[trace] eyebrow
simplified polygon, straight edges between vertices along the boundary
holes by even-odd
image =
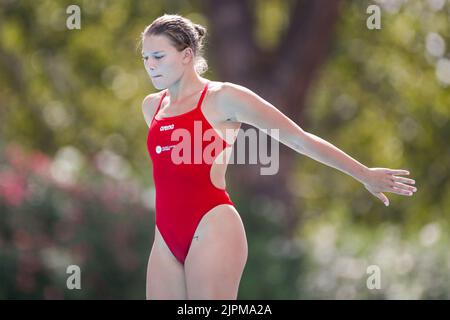
[[[165,51],[156,51],[154,52],[152,53],[154,54],[161,53]],[[142,55],[146,54],[144,53],[146,52],[142,52]]]

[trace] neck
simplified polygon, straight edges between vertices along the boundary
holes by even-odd
[[[207,79],[201,77],[193,70],[187,74],[185,73],[181,78],[168,88],[171,104],[172,103],[176,104],[182,101],[186,98],[194,94],[198,94],[199,91],[202,90],[207,80]]]

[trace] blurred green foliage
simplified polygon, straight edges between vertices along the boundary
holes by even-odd
[[[448,250],[449,213],[450,125],[450,67],[442,68],[449,60],[448,46],[450,33],[450,7],[448,2],[434,1],[382,1],[382,30],[368,30],[365,26],[367,1],[354,1],[342,14],[330,58],[320,71],[319,81],[311,92],[307,118],[310,123],[308,130],[331,142],[369,167],[405,168],[409,170],[419,190],[411,198],[387,193],[391,205],[385,208],[378,199],[368,197],[367,192],[352,180],[344,178],[340,172],[322,168],[320,173],[315,162],[300,158],[296,181],[300,190],[299,198],[304,217],[298,233],[310,257],[307,296],[329,298],[390,298],[397,299],[450,298],[450,256]],[[365,281],[368,265],[377,265],[381,267],[382,285],[380,290],[367,290]]]

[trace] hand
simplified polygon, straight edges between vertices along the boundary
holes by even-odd
[[[381,192],[389,192],[396,193],[400,195],[412,196],[414,192],[418,191],[416,187],[408,185],[406,184],[415,184],[415,181],[412,179],[396,176],[397,175],[409,175],[409,171],[405,170],[397,170],[385,168],[369,168],[368,174],[363,183],[366,189],[376,197],[379,198],[387,207],[389,204],[389,199]]]

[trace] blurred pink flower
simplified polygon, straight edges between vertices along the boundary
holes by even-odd
[[[49,172],[51,161],[49,157],[43,153],[39,151],[34,151],[29,157],[28,162],[31,172],[43,177],[50,177]]]
[[[25,178],[18,174],[10,170],[0,171],[0,194],[5,200],[8,205],[13,206],[20,206],[26,198],[26,183]]]

